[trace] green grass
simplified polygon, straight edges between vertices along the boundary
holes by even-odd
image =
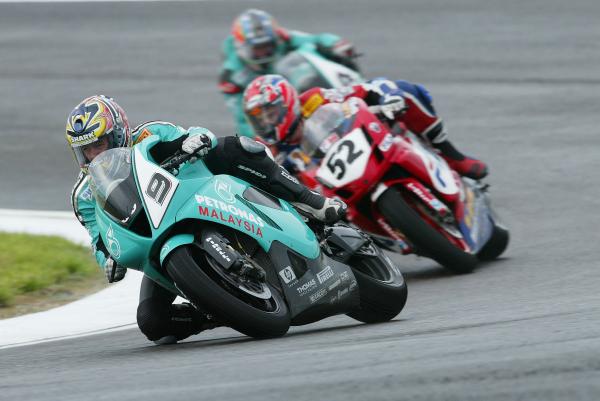
[[[74,244],[60,237],[54,236],[42,236],[23,234],[10,234],[0,232],[0,307],[10,306],[16,296],[41,290],[66,280],[83,279],[98,273],[98,267],[88,248]]]

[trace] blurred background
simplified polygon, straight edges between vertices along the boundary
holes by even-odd
[[[147,120],[166,120],[182,126],[203,125],[219,135],[233,134],[234,123],[217,88],[221,42],[229,32],[232,20],[249,6],[269,11],[286,28],[337,34],[352,41],[364,56],[359,61],[365,76],[404,79],[427,86],[456,146],[490,164],[491,199],[511,231],[512,241],[504,257],[466,276],[450,276],[430,260],[396,257],[409,281],[409,302],[397,321],[385,325],[353,326],[342,316],[295,330],[285,339],[269,342],[226,342],[227,348],[213,334],[169,352],[149,349],[137,329],[58,345],[50,361],[68,368],[69,383],[86,384],[68,400],[96,394],[122,399],[136,398],[123,387],[88,381],[92,377],[105,377],[117,361],[152,398],[169,398],[164,387],[190,374],[189,368],[204,364],[212,367],[174,394],[187,399],[208,390],[218,399],[265,399],[265,390],[273,396],[312,399],[327,394],[329,399],[566,399],[599,399],[600,325],[597,318],[600,307],[598,249],[600,241],[600,143],[598,109],[600,102],[600,3],[596,0],[508,0],[500,2],[475,0],[357,0],[249,1],[8,3],[0,0],[0,208],[70,210],[69,195],[78,171],[64,138],[66,116],[80,100],[97,92],[112,96],[125,109],[133,126]],[[33,399],[36,393],[18,390],[31,371],[34,379],[48,374],[37,362],[47,357],[43,348],[31,348],[26,352],[4,351],[3,360],[19,361],[21,379],[7,379],[16,399]],[[160,376],[142,374],[155,366],[157,352],[168,367]],[[64,394],[62,384],[50,384],[48,396]],[[114,382],[126,384],[131,377],[116,377]],[[320,383],[321,388],[307,388],[306,383]],[[252,369],[259,362],[264,370]]]

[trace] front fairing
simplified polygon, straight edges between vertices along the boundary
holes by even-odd
[[[305,224],[293,207],[284,201],[277,200],[278,208],[266,201],[260,204],[260,197],[251,195],[256,190],[242,180],[226,175],[214,176],[201,161],[182,165],[176,177],[162,169],[151,160],[148,150],[160,139],[151,136],[133,148],[133,164],[136,174],[137,193],[143,205],[143,214],[137,219],[145,219],[146,232],[134,232],[97,206],[97,218],[100,234],[109,251],[118,263],[142,271],[151,278],[177,293],[171,281],[162,275],[159,256],[161,246],[172,234],[178,225],[184,221],[195,220],[200,224],[204,221],[228,226],[252,237],[268,252],[273,242],[277,240],[307,258],[313,259],[318,257],[320,249],[314,234]]]
[[[187,200],[177,213],[176,220],[197,219],[228,226],[252,237],[268,252],[273,242],[278,241],[293,249],[307,258],[316,258],[319,253],[319,247],[315,236],[292,206],[283,200],[278,200],[278,205],[261,204],[253,201],[250,195],[255,190],[246,182],[238,178],[226,175],[216,175],[203,182],[185,183]]]
[[[476,181],[463,177],[462,194],[461,193],[460,207],[456,215],[459,229],[470,248],[472,253],[476,253],[487,243],[491,236],[494,228],[495,220],[488,196],[482,189],[480,184]]]

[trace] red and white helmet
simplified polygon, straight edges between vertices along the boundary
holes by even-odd
[[[296,90],[286,79],[279,75],[271,74],[255,78],[245,89],[243,97],[243,110],[255,133],[268,143],[282,142],[291,142],[301,120],[300,105],[298,94]]]

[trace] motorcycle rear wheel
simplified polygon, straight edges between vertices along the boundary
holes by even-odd
[[[355,256],[348,263],[352,269],[360,291],[360,308],[347,314],[352,318],[365,323],[376,323],[388,321],[397,316],[405,306],[407,298],[407,286],[399,270],[395,271],[388,263],[393,263],[383,255],[383,251],[371,244],[376,254],[375,256]]]
[[[177,286],[191,302],[202,307],[223,321],[230,327],[253,338],[268,338],[282,336],[288,331],[290,324],[290,315],[286,304],[278,290],[270,286],[271,298],[267,300],[260,300],[232,287],[226,280],[219,279],[219,275],[210,270],[215,268],[215,262],[210,264],[209,256],[198,250],[191,246],[180,246],[172,252],[167,263],[167,270]]]
[[[385,217],[390,225],[400,231],[416,249],[418,253],[431,258],[446,268],[456,273],[463,274],[472,272],[479,261],[476,256],[463,251],[454,245],[439,232],[419,216],[417,212],[412,209],[397,190],[393,188],[389,188],[378,198],[377,203],[380,211]]]

